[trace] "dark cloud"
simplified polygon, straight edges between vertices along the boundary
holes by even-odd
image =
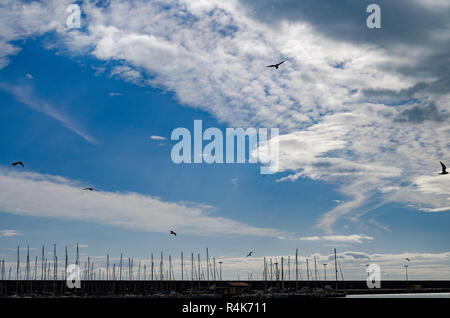
[[[437,79],[433,82],[419,83],[408,89],[399,92],[384,90],[362,92],[371,96],[385,95],[394,98],[412,98],[416,92],[422,92],[424,96],[430,93],[445,94],[449,92],[450,82],[450,43],[447,36],[450,32],[450,7],[427,7],[418,1],[404,0],[342,0],[338,1],[320,0],[240,0],[249,10],[252,15],[259,20],[277,27],[278,23],[285,20],[292,21],[305,21],[314,27],[316,31],[334,40],[356,43],[373,44],[388,51],[398,50],[399,47],[423,50],[423,54],[416,57],[414,61],[401,66],[391,64],[387,62],[379,67],[398,72],[405,75]],[[365,12],[370,3],[377,3],[381,8],[381,29],[369,29],[366,25],[366,20],[370,13]]]
[[[434,102],[431,102],[425,105],[417,105],[404,110],[393,120],[399,122],[422,123],[426,121],[430,121],[439,123],[446,121],[450,119],[450,114],[441,112]]]
[[[376,98],[382,100],[386,103],[389,103],[389,100],[396,99],[401,99],[405,100],[414,98],[417,93],[422,92],[428,88],[430,84],[422,82],[420,82],[406,89],[397,90],[385,89],[363,89],[362,92],[367,98]]]
[[[360,252],[352,252],[348,251],[343,253],[344,256],[349,256],[356,259],[370,259],[370,256],[368,254]]]
[[[425,96],[431,93],[439,95],[449,93],[450,85],[450,71],[443,70],[442,77],[438,80],[427,83],[425,82],[420,82],[408,88],[399,90],[383,89],[362,89],[362,94],[370,101],[382,102],[386,104],[404,104],[398,101],[404,101],[405,103],[414,102],[418,102],[418,98]]]
[[[376,1],[370,0],[342,0],[338,1],[320,0],[240,0],[243,4],[247,6],[253,16],[265,22],[275,24],[283,20],[298,21],[305,21],[311,24],[320,32],[333,38],[341,39],[353,42],[369,42],[384,46],[391,44],[406,43],[413,45],[421,45],[432,40],[429,36],[430,31],[443,29],[448,23],[449,10],[428,10],[419,4],[409,0],[380,0]],[[367,29],[366,20],[370,13],[365,12],[370,3],[377,3],[381,8],[381,29]]]

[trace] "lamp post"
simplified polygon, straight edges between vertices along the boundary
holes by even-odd
[[[327,264],[325,263],[323,264],[324,268],[324,279],[326,282],[326,268]]]
[[[406,280],[407,288],[409,288],[408,277],[408,265],[404,265],[405,269]]]
[[[222,280],[222,263],[224,262],[220,261],[219,261],[220,275],[220,280]]]

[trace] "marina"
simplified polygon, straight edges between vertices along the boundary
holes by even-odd
[[[280,258],[280,263],[270,257],[263,257],[263,270],[259,279],[257,273],[249,272],[247,280],[237,279],[222,279],[222,262],[210,255],[209,248],[205,249],[205,259],[198,252],[196,258],[192,252],[187,260],[182,251],[176,267],[171,254],[166,259],[162,251],[157,259],[155,255],[150,254],[150,263],[121,255],[116,264],[108,253],[102,266],[96,266],[91,256],[80,257],[79,248],[77,243],[75,258],[70,260],[67,247],[65,247],[63,262],[59,259],[55,243],[49,257],[43,245],[41,256],[30,257],[30,250],[27,246],[25,260],[21,262],[20,247],[17,247],[17,258],[15,266],[5,264],[5,260],[0,260],[0,297],[92,297],[199,298],[243,297],[252,298],[313,298],[336,297],[382,297],[386,295],[434,294],[450,292],[450,280],[409,280],[406,274],[406,280],[383,280],[377,288],[370,288],[366,280],[345,280],[342,268],[335,248],[333,269],[327,277],[324,263],[324,279],[317,278],[319,274],[315,255],[310,266],[308,257],[305,264],[300,264],[297,248],[293,262],[289,256]],[[301,275],[305,269],[306,276]]]

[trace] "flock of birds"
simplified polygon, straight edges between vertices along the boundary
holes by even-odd
[[[441,163],[442,171],[438,174],[443,175],[445,175],[449,173],[448,171],[447,173],[446,167],[443,162],[440,161],[440,165]],[[284,63],[286,61],[281,61],[281,62],[274,64],[266,66],[270,68],[278,69],[280,65]],[[12,163],[13,166],[17,166],[19,165],[23,167],[25,167],[24,166],[23,162],[19,161],[17,161]],[[95,191],[99,191],[92,187],[87,187],[82,190]],[[172,230],[170,230],[169,234],[172,235],[177,236],[176,232],[175,232]],[[252,256],[253,252],[254,251],[250,251],[247,255],[247,257],[248,257]],[[409,259],[407,258],[405,259],[409,261]]]

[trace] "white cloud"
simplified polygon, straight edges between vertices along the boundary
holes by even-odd
[[[293,240],[315,242],[332,242],[356,244],[361,243],[365,241],[370,241],[374,239],[373,237],[367,235],[361,234],[351,234],[347,235],[325,235],[321,236],[319,235],[303,237],[296,237],[291,235],[289,236],[278,236],[278,239],[283,240]]]
[[[303,237],[299,238],[299,240],[306,241],[330,241],[335,242],[354,243],[363,243],[364,240],[373,240],[373,237],[367,236],[368,235],[357,234],[353,234],[351,235],[331,235],[319,236]]]
[[[450,193],[448,189],[450,189],[450,178],[447,178],[446,175],[440,176],[442,175],[420,176],[414,178],[409,186],[400,188],[391,194],[390,200],[393,200],[410,204],[422,211],[427,212],[439,212],[450,211],[450,205],[447,203],[450,198]]]
[[[19,247],[19,251],[28,251],[26,250],[34,251],[39,249],[35,247]],[[12,251],[16,252],[17,250],[17,248],[9,248],[10,251]]]
[[[170,229],[174,229],[179,233],[195,235],[212,235],[216,234],[233,235],[245,235],[267,237],[276,237],[287,233],[275,229],[254,227],[226,218],[212,215],[209,207],[192,204],[168,202],[156,197],[135,193],[82,191],[83,186],[77,182],[60,177],[35,173],[13,171],[0,167],[0,210],[9,213],[29,216],[48,217],[72,220],[81,220],[139,230],[165,233]]]
[[[64,32],[67,15],[65,11],[66,7],[73,1],[69,0],[51,0],[43,2],[30,2],[26,3],[21,1],[9,0],[5,0],[0,3],[0,69],[6,66],[9,62],[9,56],[17,54],[21,49],[14,44],[11,44],[11,42],[25,39],[30,36],[43,34],[50,31]]]
[[[111,71],[111,76],[115,77],[119,77],[125,80],[126,81],[136,84],[140,84],[142,80],[142,76],[139,72],[134,69],[130,67],[125,65],[126,66],[118,66],[114,67]]]
[[[350,113],[325,116],[320,122],[302,131],[279,136],[280,160],[280,171],[296,171],[277,181],[294,181],[301,177],[323,180],[327,182],[340,184],[340,191],[349,198],[325,214],[319,220],[318,227],[328,232],[332,232],[332,227],[338,219],[350,215],[369,202],[372,197],[378,195],[381,201],[387,202],[392,201],[402,202],[424,211],[448,211],[448,191],[450,178],[437,175],[440,167],[439,160],[442,156],[442,151],[450,148],[445,146],[449,131],[446,126],[438,127],[432,123],[417,127],[413,132],[412,127],[401,125],[395,126],[383,117],[378,117],[377,113],[392,112],[391,107],[382,105],[361,105],[361,109]]]
[[[4,230],[0,230],[0,237],[9,237],[21,235],[21,233],[17,232],[19,231],[8,229]]]
[[[151,138],[149,139],[156,140],[165,140],[168,139],[162,136],[154,135],[153,135],[149,137]]]

